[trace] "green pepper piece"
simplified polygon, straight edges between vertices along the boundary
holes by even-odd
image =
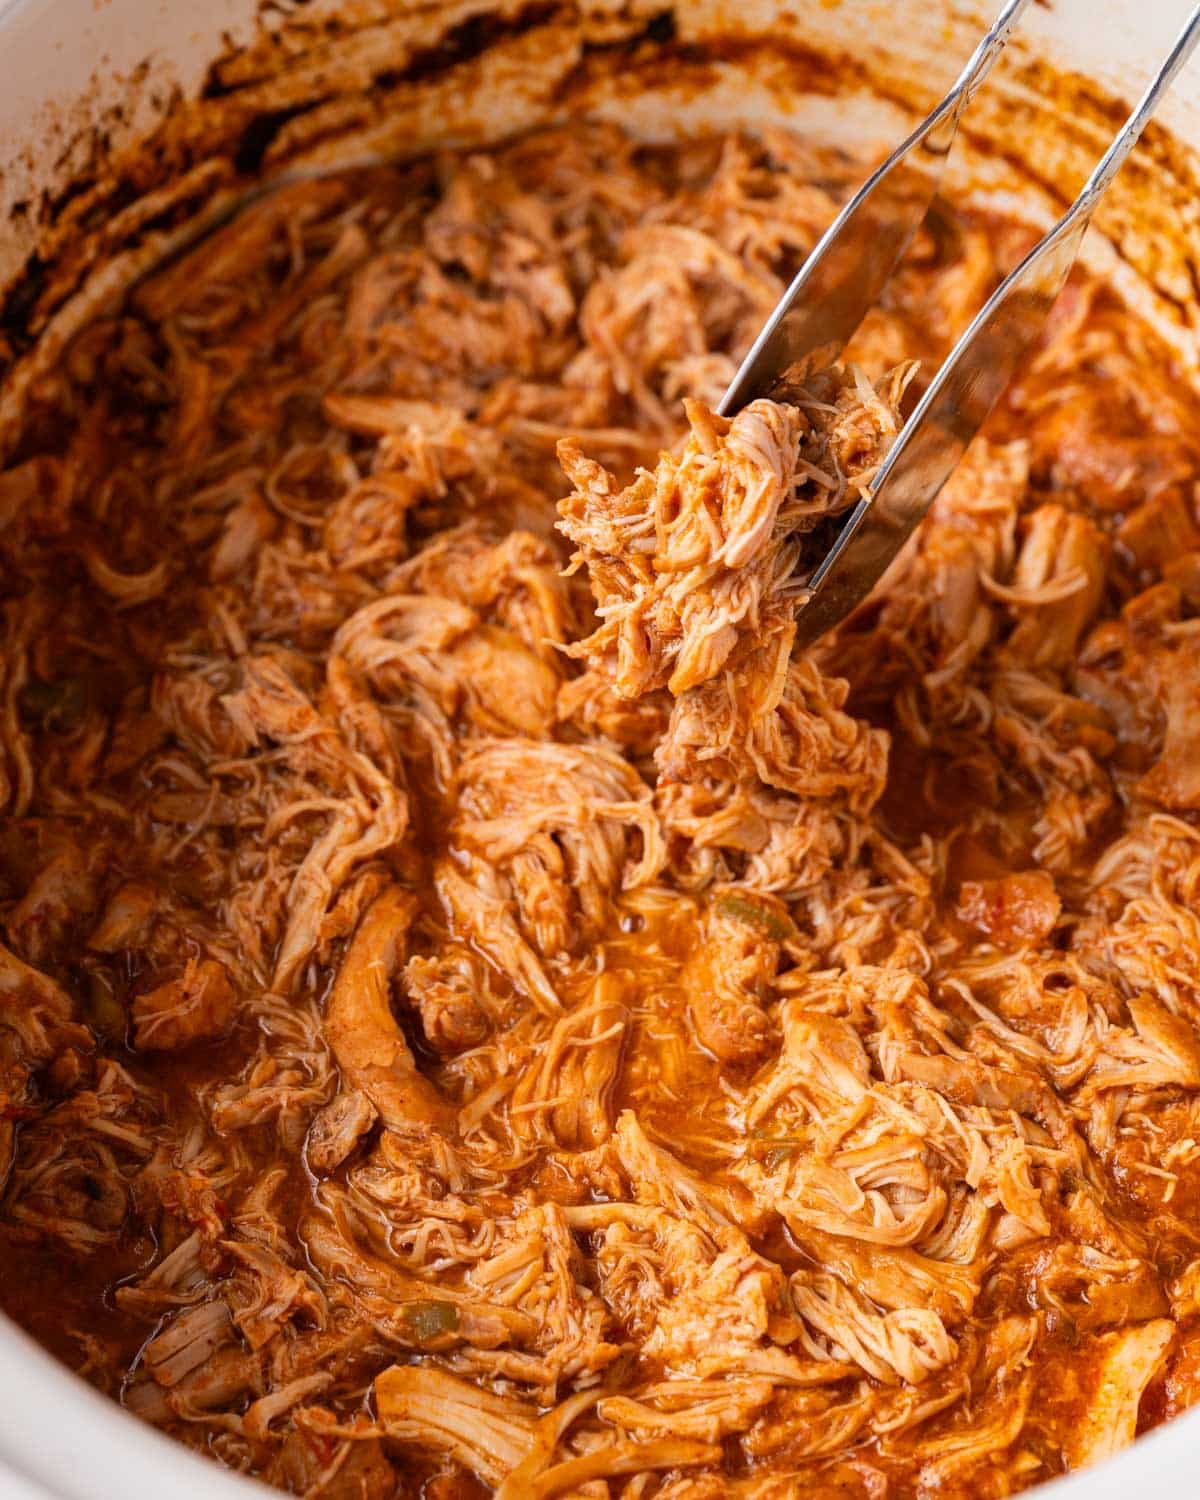
[[[456,1331],[459,1326],[459,1311],[456,1304],[442,1300],[415,1301],[404,1306],[403,1315],[414,1340],[421,1343],[429,1342]]]
[[[721,915],[757,928],[773,941],[784,942],[796,935],[791,922],[747,897],[734,892],[724,892],[714,899],[714,908]]]
[[[127,1028],[127,1018],[125,1008],[116,994],[107,976],[98,970],[89,970],[87,978],[87,994],[84,1004],[86,1020],[97,1037],[108,1042],[118,1042],[124,1039]]]

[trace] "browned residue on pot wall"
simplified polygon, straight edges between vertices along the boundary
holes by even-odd
[[[452,141],[484,140],[497,133],[490,105],[500,91],[523,90],[522,125],[584,111],[599,101],[669,88],[683,97],[706,90],[718,75],[737,69],[782,98],[868,89],[909,109],[927,107],[929,80],[885,69],[879,57],[830,56],[812,50],[795,18],[785,17],[769,39],[740,28],[736,9],[720,17],[725,35],[700,34],[695,12],[636,0],[615,11],[550,0],[465,0],[416,8],[383,0],[343,6],[335,19],[299,7],[280,22],[275,6],[264,4],[258,37],[214,60],[197,98],[158,99],[163,124],[132,149],[113,150],[120,106],[61,152],[90,164],[57,191],[13,207],[25,236],[36,219],[36,250],[0,302],[0,389],[73,296],[106,265],[114,283],[124,284],[187,238],[188,228],[228,209],[262,182],[319,160],[340,138],[383,131],[387,154],[402,155],[426,148],[430,113]],[[1028,61],[1017,72],[1021,93],[986,89],[975,102],[965,133],[981,149],[1006,151],[1022,172],[1060,200],[1119,120],[1124,106],[1098,97],[1086,82]],[[1193,161],[1165,132],[1153,129],[1100,218],[1125,257],[1176,307],[1179,323],[1191,326],[1200,251],[1177,206],[1194,200],[1198,185]],[[148,62],[130,78],[130,91],[153,86]]]

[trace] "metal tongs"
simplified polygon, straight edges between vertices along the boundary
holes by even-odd
[[[1161,67],[1068,210],[998,287],[954,346],[900,432],[873,480],[871,492],[850,510],[825,556],[807,577],[797,579],[797,641],[805,648],[844,619],[868,594],[926,512],[1036,338],[1070,270],[1095,207],[1140,136],[1160,100],[1200,40],[1200,5],[1196,6]],[[785,396],[790,378],[836,359],[878,297],[932,202],[964,108],[988,72],[1029,0],[1009,0],[946,96],[849,201],[814,248],[749,351],[718,408],[728,416],[759,396]]]

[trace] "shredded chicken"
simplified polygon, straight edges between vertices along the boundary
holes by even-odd
[[[559,446],[559,458],[576,491],[560,504],[560,528],[577,547],[572,564],[587,566],[601,626],[572,652],[598,664],[613,656],[616,689],[629,698],[663,686],[677,696],[710,680],[745,652],[778,635],[789,645],[794,609],[790,596],[805,531],[863,496],[888,439],[898,431],[896,404],[912,367],[892,373],[876,392],[859,372],[823,372],[791,403],[757,400],[729,420],[692,401],[685,404],[691,431],[680,455],[664,454],[654,472],[644,470],[622,491],[612,476],[567,440]]]
[[[43,382],[0,478],[0,564],[6,585],[0,730],[0,1303],[96,1385],[184,1443],[309,1500],[585,1497],[589,1500],[965,1500],[1009,1494],[1102,1458],[1200,1398],[1200,553],[1198,403],[1134,315],[1083,275],[1069,284],[1041,347],[871,600],[813,654],[792,650],[800,586],[837,516],[864,493],[900,422],[900,398],[984,296],[1018,227],[966,220],[924,232],[847,359],[725,420],[712,409],[765,314],[859,173],[850,159],[779,132],[649,147],[608,126],[582,125],[428,161],[293,183],[258,199],[81,331]]]

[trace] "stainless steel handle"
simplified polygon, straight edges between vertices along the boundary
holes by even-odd
[[[720,413],[729,416],[754,399],[774,391],[792,369],[811,357],[824,364],[835,360],[885,286],[895,266],[924,217],[936,191],[963,109],[988,73],[1029,0],[1008,0],[992,27],[980,41],[950,91],[853,196],[821,237],[759,334],[720,403]],[[933,161],[922,170],[913,164],[919,152]]]

